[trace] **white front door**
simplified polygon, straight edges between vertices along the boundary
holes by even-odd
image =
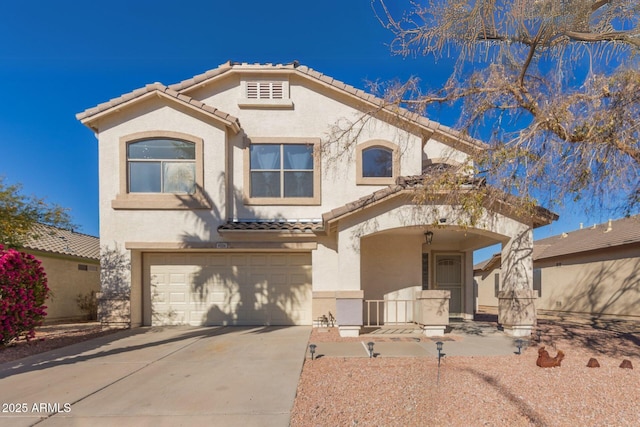
[[[458,254],[437,254],[435,257],[435,289],[448,290],[451,292],[450,307],[450,316],[457,317],[462,315],[462,255]]]

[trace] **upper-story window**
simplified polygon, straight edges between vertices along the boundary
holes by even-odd
[[[362,176],[366,178],[374,178],[393,177],[393,150],[383,147],[371,147],[362,151]]]
[[[316,161],[317,144],[315,140],[309,140],[293,138],[284,138],[283,143],[271,138],[265,139],[253,138],[251,144],[248,148],[246,161],[248,164],[247,175],[245,179],[245,193],[249,204],[315,204],[319,203],[320,181],[319,168]]]
[[[129,143],[127,147],[128,179],[128,192],[133,193],[177,193],[194,194],[196,185],[196,173],[195,162],[196,156],[195,144],[190,142],[170,139],[150,139],[141,141]]]
[[[204,180],[203,139],[186,133],[171,131],[146,131],[122,136],[119,143],[119,181],[118,192],[112,202],[112,208],[118,209],[211,209],[211,203],[204,191]]]
[[[397,146],[387,141],[381,140],[374,140],[356,145],[356,174],[356,183],[362,185],[387,185],[395,183],[395,180],[399,173],[399,167],[398,150]]]

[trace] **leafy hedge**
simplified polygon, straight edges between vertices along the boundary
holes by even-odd
[[[0,341],[4,346],[16,339],[23,337],[29,340],[35,337],[35,328],[41,324],[46,314],[46,307],[44,303],[49,293],[46,276],[39,260],[31,255],[13,249],[5,248],[0,244]]]

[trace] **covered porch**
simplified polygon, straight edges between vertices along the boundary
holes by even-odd
[[[486,210],[482,218],[473,225],[460,225],[460,218],[450,206],[428,206],[414,204],[407,194],[401,192],[348,209],[333,211],[324,218],[328,233],[319,240],[318,250],[313,253],[314,317],[333,308],[336,322],[342,336],[358,336],[364,326],[418,324],[427,336],[441,336],[451,320],[472,320],[475,313],[475,292],[473,274],[473,251],[496,244],[501,244],[503,258],[509,266],[502,272],[499,323],[508,334],[515,336],[529,336],[536,320],[532,273],[532,229],[538,223],[510,217],[500,212]]]

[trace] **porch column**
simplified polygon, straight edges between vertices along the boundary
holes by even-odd
[[[499,316],[498,321],[503,327],[506,333],[513,336],[529,336],[536,322],[535,300],[537,296],[533,288],[533,264],[532,260],[533,244],[533,236],[532,229],[528,228],[511,238],[503,247],[501,255],[502,259],[501,276],[503,287],[498,296],[499,300]]]
[[[338,252],[339,260],[338,264],[339,278],[338,290],[336,293],[336,321],[338,325],[340,335],[344,337],[357,337],[363,324],[363,315],[364,293],[361,289],[361,281],[360,240],[360,236],[353,234],[352,230],[346,230],[339,231],[338,240]]]
[[[451,293],[449,290],[423,290],[417,293],[416,321],[421,327],[425,336],[432,337],[444,335],[445,329],[449,322],[449,304]]]

